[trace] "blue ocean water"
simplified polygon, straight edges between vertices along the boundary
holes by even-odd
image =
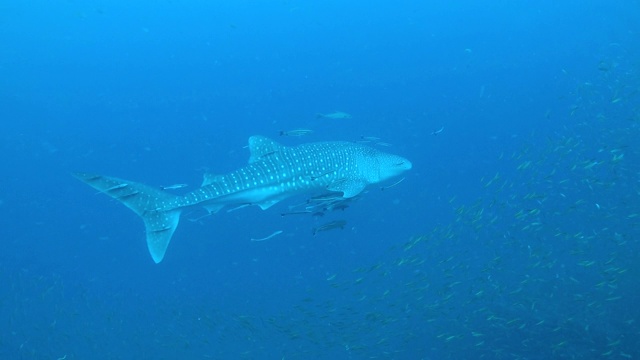
[[[4,359],[516,359],[585,358],[628,359],[640,357],[639,293],[640,175],[640,9],[637,1],[350,2],[338,1],[29,1],[0,3],[0,117],[1,121],[0,186],[0,357]],[[376,137],[369,145],[410,159],[414,167],[400,179],[372,187],[348,208],[317,217],[301,215],[280,216],[305,198],[289,199],[264,212],[255,206],[203,217],[207,212],[185,212],[163,262],[155,265],[147,252],[142,221],[127,208],[76,180],[71,173],[84,170],[159,186],[186,183],[177,195],[198,187],[204,173],[224,174],[247,164],[247,139],[253,135],[269,136],[287,146],[316,141],[359,141]],[[346,227],[313,234],[313,229],[332,221],[346,221]],[[313,129],[303,137],[279,136],[281,130]],[[349,119],[317,118],[316,113],[350,113]],[[283,232],[265,241],[253,242],[277,231]]]

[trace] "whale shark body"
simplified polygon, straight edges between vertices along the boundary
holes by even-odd
[[[248,165],[225,175],[206,174],[200,188],[181,196],[168,193],[159,188],[117,178],[87,173],[74,173],[76,177],[99,191],[119,201],[143,218],[146,229],[147,245],[152,258],[157,263],[162,261],[172,236],[178,225],[181,212],[187,208],[202,207],[213,213],[228,205],[257,205],[264,210],[291,196],[324,190],[339,193],[346,199],[356,196],[368,185],[375,184],[398,175],[412,167],[411,162],[402,157],[382,152],[371,147],[351,142],[328,142],[308,143],[293,147],[284,146],[266,137],[252,135],[249,139],[250,156]]]

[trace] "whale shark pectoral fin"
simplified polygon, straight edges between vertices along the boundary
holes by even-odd
[[[263,210],[265,210],[269,208],[279,202],[282,199],[276,199],[274,200],[264,201],[260,203],[256,204]]]
[[[343,192],[343,198],[351,198],[357,195],[363,191],[367,184],[366,182],[360,180],[342,179],[327,186],[328,191]]]
[[[203,206],[209,213],[210,214],[214,214],[218,212],[224,207],[224,204],[209,204]]]
[[[180,210],[173,210],[169,211],[155,211],[147,213],[143,217],[146,229],[146,237],[148,249],[155,263],[161,262],[164,256],[173,234],[178,225],[180,217]]]

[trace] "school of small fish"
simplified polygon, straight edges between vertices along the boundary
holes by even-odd
[[[485,177],[475,180],[476,201],[464,201],[454,196],[449,199],[452,220],[406,238],[388,239],[388,249],[367,262],[354,265],[348,262],[322,276],[323,286],[305,288],[305,281],[292,275],[282,282],[299,281],[307,296],[293,299],[273,288],[267,295],[276,297],[281,306],[268,306],[231,313],[208,307],[208,298],[189,306],[193,313],[166,299],[166,315],[174,325],[170,330],[157,329],[157,347],[189,349],[195,358],[258,358],[303,359],[326,358],[327,352],[346,359],[413,359],[418,354],[430,359],[640,359],[640,323],[638,267],[640,256],[640,116],[639,98],[640,80],[629,73],[616,74],[613,66],[600,65],[602,77],[599,84],[577,83],[575,103],[568,104],[566,114],[554,114],[565,121],[564,129],[541,140],[534,134],[519,147],[496,154],[500,168],[487,168]],[[45,292],[26,301],[15,303],[8,297],[4,300],[12,305],[6,326],[16,327],[39,299],[63,299],[68,292],[56,276],[33,283],[26,273],[17,272],[12,288],[17,291]],[[110,311],[110,304],[93,300],[91,307],[86,294],[74,299],[78,310],[56,320],[50,315],[61,310],[43,311],[48,323],[42,334],[63,332],[66,320],[87,311],[108,313],[113,330],[128,322]],[[327,192],[290,207],[282,216],[303,214],[319,215],[344,209],[356,201]],[[344,233],[345,220],[321,222],[313,231],[320,238]],[[253,241],[287,240],[282,230]],[[296,129],[282,136],[302,136],[309,132]],[[347,118],[339,111],[322,118]],[[432,135],[454,136],[440,128]],[[58,358],[63,358],[72,349],[60,349]],[[363,141],[378,142],[376,137],[361,137]],[[88,347],[100,339],[84,340]],[[25,340],[20,350],[34,345]],[[163,188],[181,189],[182,183]],[[282,345],[265,348],[265,343]],[[102,337],[110,338],[106,329]]]

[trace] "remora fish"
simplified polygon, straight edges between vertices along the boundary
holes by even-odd
[[[315,236],[318,232],[327,231],[335,229],[344,229],[345,225],[346,225],[346,221],[342,220],[338,220],[327,223],[326,223],[318,227],[313,229],[313,235]]]
[[[250,157],[248,165],[225,175],[205,175],[202,187],[183,195],[175,195],[147,185],[117,178],[85,173],[73,174],[78,178],[99,191],[121,202],[143,218],[146,229],[147,245],[152,258],[157,263],[162,261],[172,236],[178,225],[181,212],[187,208],[204,207],[210,212],[216,212],[225,206],[248,204],[260,206],[264,210],[285,199],[294,195],[317,192],[323,190],[342,193],[344,199],[356,197],[367,185],[375,184],[403,173],[412,167],[411,162],[402,157],[386,153],[364,145],[347,142],[324,142],[304,144],[289,148],[263,136],[251,136],[249,140]]]
[[[352,116],[350,114],[343,112],[339,111],[335,111],[335,112],[324,114],[320,113],[316,114],[317,119],[318,118],[337,119],[350,119]]]
[[[293,130],[286,131],[282,130],[280,132],[280,136],[288,136],[295,137],[304,136],[313,133],[313,131],[308,129],[295,129]]]

